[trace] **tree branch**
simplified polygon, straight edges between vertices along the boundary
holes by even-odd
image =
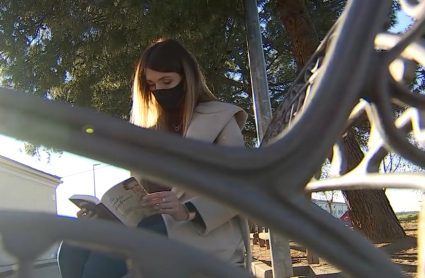
[[[240,88],[245,91],[251,93],[251,87],[247,84],[245,84],[241,82],[220,75],[220,78],[223,83],[239,88]]]
[[[272,83],[270,82],[268,83],[269,87],[276,87],[289,85],[293,83],[293,81],[284,81],[286,82]]]
[[[266,71],[268,71],[270,68],[279,57],[281,57],[283,52],[278,52],[269,63],[266,67]]]

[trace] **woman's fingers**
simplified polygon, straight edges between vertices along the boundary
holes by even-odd
[[[166,213],[171,214],[177,212],[178,209],[180,205],[180,203],[176,201],[172,202],[169,202],[156,204],[146,207],[150,210],[155,211],[153,212]]]
[[[147,199],[156,198],[162,198],[168,196],[173,192],[171,191],[161,191],[159,192],[150,193],[147,195],[143,197]]]
[[[161,205],[165,204],[174,203],[178,201],[177,199],[172,199],[172,200],[164,198],[163,199],[159,199],[147,201],[142,202],[142,206],[149,207],[158,206],[156,205]]]
[[[171,209],[176,208],[180,205],[179,204],[178,202],[169,202],[167,203],[161,203],[155,206],[156,208],[164,210],[165,209]]]
[[[81,210],[77,212],[77,216],[78,218],[82,218],[83,216],[87,211],[88,210],[84,208],[82,209]]]
[[[90,211],[85,208],[82,208],[81,210],[77,212],[77,217],[79,218],[83,218],[87,219],[91,218],[96,214],[92,211]]]
[[[174,192],[170,191],[163,191],[159,192],[151,193],[143,197],[144,200],[148,201],[155,200],[159,200],[165,198],[167,198],[171,196],[176,196]]]
[[[181,205],[179,199],[173,191],[164,191],[152,193],[144,197],[143,198],[141,205],[146,208],[152,212],[156,214],[166,214],[173,215],[178,213]]]
[[[167,203],[170,203],[178,201],[178,199],[174,192],[167,191],[165,192],[161,192],[153,193],[144,197],[142,203],[142,205],[147,207],[151,207]]]

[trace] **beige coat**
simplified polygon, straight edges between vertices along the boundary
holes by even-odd
[[[194,204],[205,223],[206,229],[199,227],[188,221],[176,222],[170,215],[162,215],[166,224],[169,238],[188,244],[208,253],[213,254],[219,258],[235,266],[245,266],[250,272],[251,259],[248,224],[246,218],[239,216],[237,212],[220,204],[203,197],[198,197],[175,187],[172,189],[183,203],[189,201]],[[240,108],[234,105],[216,101],[201,103],[195,108],[194,114],[186,134],[186,138],[190,138],[220,145],[231,146],[244,146],[243,137],[241,133],[247,119],[247,113]],[[139,181],[142,177],[135,172],[132,173]]]

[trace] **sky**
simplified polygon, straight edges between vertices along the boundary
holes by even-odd
[[[57,211],[58,215],[74,216],[79,209],[67,199],[74,194],[83,194],[94,195],[93,164],[100,164],[95,167],[95,172],[96,195],[99,199],[109,188],[130,176],[129,171],[106,164],[102,162],[83,157],[70,153],[65,152],[61,157],[54,155],[51,160],[50,164],[48,164],[45,156],[39,161],[35,158],[29,156],[19,149],[23,149],[23,143],[12,138],[0,135],[0,155],[14,160],[44,172],[61,177],[63,182],[58,186],[56,191]]]
[[[119,168],[97,161],[65,152],[61,157],[53,156],[50,164],[46,164],[46,160],[42,158],[40,161],[27,155],[19,150],[23,149],[23,143],[12,138],[0,134],[0,155],[14,160],[44,172],[61,177],[63,182],[57,188],[57,215],[71,216],[75,217],[78,208],[67,199],[74,194],[86,194],[93,195],[94,189],[94,183],[93,172],[95,176],[96,194],[99,199],[109,188],[130,176],[129,170]],[[420,207],[420,194],[412,190],[408,190],[388,189],[387,195],[393,208],[396,212],[411,211],[418,211]],[[399,24],[390,31],[397,32],[406,28],[412,20],[403,13],[398,13]],[[339,194],[334,201],[344,201]],[[93,165],[100,164],[95,166],[95,171],[93,171]]]

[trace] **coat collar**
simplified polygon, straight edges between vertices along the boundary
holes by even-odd
[[[221,121],[217,122],[224,127],[232,116],[234,115],[240,129],[242,130],[244,127],[248,117],[247,113],[242,109],[236,105],[219,101],[211,101],[207,102],[202,102],[197,105],[194,111],[194,114],[190,123],[189,130],[195,121],[200,117],[204,119],[213,119],[210,117],[217,117],[216,119]]]

